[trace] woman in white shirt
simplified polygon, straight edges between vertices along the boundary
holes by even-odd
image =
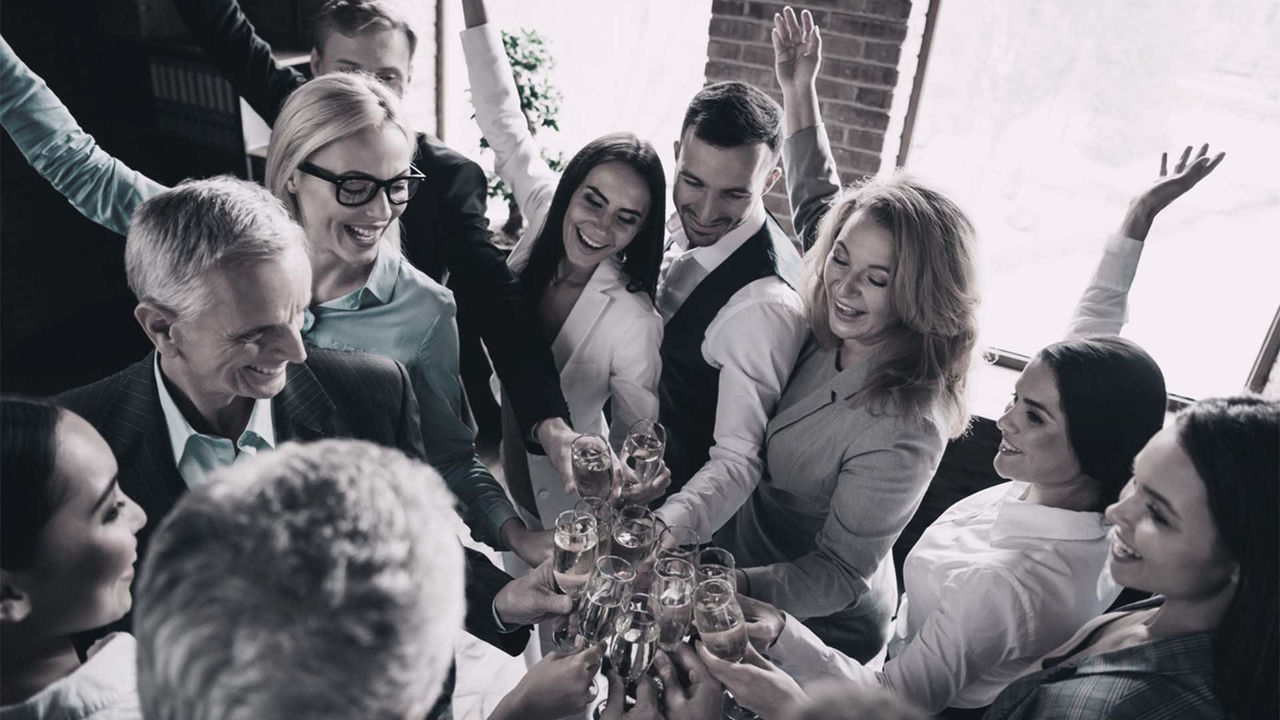
[[[544,161],[521,108],[512,72],[497,31],[488,24],[482,0],[463,2],[466,25],[462,38],[477,121],[495,156],[495,171],[512,191],[529,225],[508,260],[535,307],[549,338],[574,428],[579,432],[609,435],[616,450],[637,418],[657,418],[662,320],[652,304],[662,253],[666,188],[661,162],[651,145],[626,132],[607,135],[589,143],[570,160],[559,179]],[[570,478],[562,479],[545,456],[527,454],[504,442],[504,471],[513,496],[526,511],[535,512],[547,528],[559,512],[575,504]],[[607,428],[602,410],[610,402],[612,424]],[[515,440],[509,426],[504,436]]]
[[[109,447],[93,427],[78,415],[41,401],[7,398],[0,400],[0,480],[3,484],[0,560],[3,589],[0,610],[3,673],[0,677],[0,718],[94,718],[98,720],[140,718],[134,671],[134,639],[121,632],[96,645],[83,665],[72,643],[72,636],[120,620],[132,606],[130,589],[136,558],[136,533],[147,523],[144,511],[118,488],[116,461]]]
[[[1109,542],[1101,510],[1114,501],[1130,474],[1134,456],[1162,426],[1165,408],[1164,378],[1154,360],[1134,343],[1114,336],[1123,326],[1127,293],[1154,215],[1212,171],[1222,156],[1209,159],[1206,145],[1192,163],[1188,147],[1170,177],[1163,161],[1160,180],[1134,200],[1118,236],[1109,241],[1102,261],[1078,305],[1065,340],[1041,350],[1017,380],[1015,395],[997,424],[1004,437],[994,463],[997,473],[1012,481],[977,493],[955,504],[924,532],[903,566],[906,594],[900,607],[888,664],[876,672],[829,648],[800,623],[765,605],[749,604],[771,657],[802,686],[819,678],[841,677],[885,686],[928,711],[986,707],[1007,684],[1032,669],[1036,660],[1113,602],[1119,590],[1103,572]],[[774,33],[780,62],[808,53],[815,73],[821,41],[809,18],[802,29],[791,13]],[[800,688],[788,678],[766,673],[775,684],[755,677],[749,685],[758,713]],[[805,103],[814,96],[783,84],[786,103]],[[734,672],[711,657],[712,672]],[[717,674],[737,696],[739,689],[729,677]]]

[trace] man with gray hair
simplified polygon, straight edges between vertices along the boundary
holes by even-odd
[[[416,459],[425,458],[416,399],[405,367],[385,357],[304,347],[299,334],[311,294],[311,272],[302,232],[275,198],[258,185],[227,177],[188,181],[143,203],[135,213],[126,244],[126,268],[129,282],[139,301],[134,314],[156,350],[145,358],[108,378],[59,396],[60,403],[84,417],[104,436],[119,461],[119,485],[158,524],[186,490],[208,483],[213,471],[291,440],[352,437],[395,448]],[[568,599],[555,593],[549,569],[514,581],[477,552],[467,551],[467,631],[514,656],[525,648],[530,624],[550,612],[568,612]],[[138,533],[138,557],[145,558],[151,529]]]
[[[436,471],[397,452],[362,441],[328,440],[310,444],[290,444],[214,473],[210,482],[186,494],[156,531],[136,588],[135,632],[138,643],[138,686],[144,717],[154,720],[265,718],[423,718],[441,692],[463,621],[463,553],[451,530],[452,497]]]

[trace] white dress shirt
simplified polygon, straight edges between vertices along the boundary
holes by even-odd
[[[1069,511],[1023,501],[1028,485],[1010,481],[975,494],[952,506],[922,534],[903,567],[907,594],[900,607],[888,663],[876,672],[830,648],[799,622],[788,617],[783,633],[768,653],[803,685],[825,677],[879,684],[933,714],[949,706],[972,708],[988,705],[1015,678],[1038,669],[1037,661],[1089,620],[1105,610],[1119,594],[1119,588],[1104,571],[1109,540],[1101,513]]]
[[[1114,234],[1105,240],[1103,253],[1086,289],[1075,307],[1064,339],[1073,339],[1088,335],[1118,335],[1128,318],[1127,297],[1138,268],[1144,243],[1119,234]]]
[[[809,331],[802,302],[796,291],[772,274],[749,283],[734,294],[710,323],[700,350],[706,363],[720,371],[715,422],[708,462],[656,512],[668,524],[689,526],[705,541],[736,512],[758,484],[763,468],[761,453],[766,425],[776,406]],[[664,320],[669,320],[702,280],[762,228],[767,218],[763,205],[759,203],[745,221],[710,246],[690,248],[677,213],[667,222],[671,236],[659,276],[657,304]]]
[[[86,662],[70,674],[52,683],[23,702],[0,707],[0,720],[141,720],[142,716],[136,685],[136,641],[128,633],[115,633],[96,650]]]
[[[276,444],[271,399],[256,399],[245,429],[233,444],[230,439],[198,433],[183,415],[167,390],[160,367],[160,357],[157,352],[154,366],[159,399],[165,420],[176,468],[189,489],[202,484],[215,469],[235,463],[241,456],[252,456],[261,450],[272,450]]]

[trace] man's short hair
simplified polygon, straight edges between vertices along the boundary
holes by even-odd
[[[324,42],[331,33],[338,32],[349,38],[370,30],[388,30],[397,29],[403,31],[407,37],[410,57],[416,53],[417,37],[406,16],[396,4],[387,0],[328,0],[316,14],[312,35],[313,48],[318,52],[322,52]]]
[[[264,261],[284,255],[291,248],[305,249],[305,235],[278,200],[259,185],[227,176],[198,180],[189,180],[141,204],[132,218],[125,249],[126,274],[130,288],[140,302],[152,302],[186,319],[204,309],[210,300],[208,284],[210,274],[217,269]]]
[[[464,616],[462,549],[453,532],[453,499],[436,471],[394,450],[355,440],[329,440],[303,445],[289,443],[225,468],[181,499],[155,532],[136,587],[134,627],[138,645],[138,687],[144,716],[150,720],[201,718],[336,718],[398,719],[424,716],[438,696],[449,669]]]
[[[704,87],[691,101],[686,111],[681,129],[681,139],[689,128],[693,128],[694,136],[716,147],[733,148],[760,143],[765,143],[773,154],[779,151],[781,139],[782,110],[776,101],[752,86],[739,82],[721,82]]]

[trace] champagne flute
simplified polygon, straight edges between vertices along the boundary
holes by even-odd
[[[608,500],[612,493],[613,485],[612,458],[611,450],[605,438],[596,434],[579,435],[571,444],[571,452],[574,480],[580,497],[594,497]]]
[[[670,557],[657,559],[652,594],[656,599],[659,630],[658,645],[665,652],[674,652],[677,646],[683,642],[690,628],[696,585],[696,570],[690,562],[679,558]]]
[[[594,568],[598,550],[598,531],[596,518],[593,514],[567,509],[557,517],[554,530],[553,570],[555,581],[561,592],[575,600],[580,596],[589,576]]]
[[[720,579],[726,581],[732,588],[736,588],[735,567],[735,561],[733,556],[729,551],[716,547],[708,547],[700,551],[698,557],[698,579],[700,583],[710,579]]]
[[[631,585],[635,578],[635,572],[631,564],[624,559],[612,555],[597,558],[594,570],[587,581],[583,597],[583,606],[579,615],[578,634],[589,646],[607,639],[613,630],[619,608],[629,594]]]
[[[635,475],[634,481],[629,479],[623,490],[624,495],[642,486],[647,485],[657,476],[666,445],[666,429],[656,420],[645,418],[637,421],[630,426],[623,448],[623,455],[629,460]]]
[[[732,584],[720,578],[713,578],[700,582],[696,592],[693,620],[704,646],[715,656],[730,662],[741,662],[746,652],[747,636],[744,618]]]
[[[651,596],[640,592],[631,595],[617,616],[610,652],[610,661],[614,669],[630,688],[642,677],[652,663],[659,635],[656,606]]]
[[[602,556],[610,554],[612,543],[612,533],[615,520],[615,513],[613,507],[607,500],[593,497],[587,497],[579,500],[574,506],[574,510],[591,514],[596,518],[598,543],[599,550],[597,555]]]
[[[613,529],[612,549],[615,554],[631,563],[637,575],[637,584],[643,588],[647,587],[648,577],[651,566],[650,560],[657,538],[658,520],[648,508],[640,505],[628,505],[618,511]]]
[[[695,566],[698,562],[697,554],[699,550],[700,538],[696,531],[686,526],[672,525],[665,527],[659,537],[657,554],[659,559],[668,558],[677,558],[686,561]]]

